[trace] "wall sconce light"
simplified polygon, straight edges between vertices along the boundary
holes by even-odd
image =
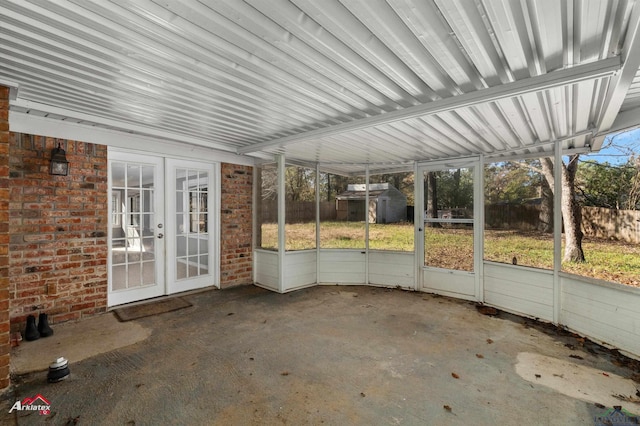
[[[68,175],[69,163],[66,158],[66,154],[60,143],[58,143],[58,147],[51,150],[50,175],[60,175],[64,176]]]

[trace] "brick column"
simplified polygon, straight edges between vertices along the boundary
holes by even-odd
[[[8,210],[9,200],[9,143],[10,139],[8,115],[9,111],[9,87],[0,86],[0,390],[6,389],[10,385],[9,374],[10,352],[9,294],[9,277],[8,273],[9,267],[9,214]]]
[[[220,279],[222,288],[243,284],[252,284],[253,259],[252,254],[252,205],[253,171],[252,167],[223,163],[221,170],[222,179],[221,188],[221,241],[220,246],[221,252]]]

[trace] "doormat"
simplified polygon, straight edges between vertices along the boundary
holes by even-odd
[[[119,321],[123,322],[145,317],[169,312],[192,306],[192,304],[181,298],[171,298],[158,301],[114,309],[114,312]]]

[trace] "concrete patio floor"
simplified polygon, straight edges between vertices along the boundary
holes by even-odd
[[[101,318],[55,327],[56,335],[76,335],[76,339],[26,341],[12,355],[22,369],[41,369],[13,377],[13,387],[2,396],[0,424],[173,425],[304,425],[308,424],[349,425],[511,425],[534,424],[575,425],[594,424],[594,417],[604,415],[612,405],[620,405],[629,413],[640,414],[637,391],[638,363],[576,336],[505,313],[492,317],[481,314],[472,303],[421,293],[360,286],[321,286],[281,295],[248,285],[221,291],[214,290],[181,296],[194,305],[188,308],[115,325],[109,312]],[[51,402],[51,413],[45,416],[25,411],[8,413],[15,401],[40,394]],[[48,363],[61,354],[70,360],[71,377],[62,382],[50,384],[46,381]],[[125,347],[107,336],[119,333],[132,338]],[[88,342],[104,344],[94,354]],[[45,355],[47,363],[25,361]],[[90,324],[105,321],[98,331]],[[71,347],[83,343],[85,350]]]

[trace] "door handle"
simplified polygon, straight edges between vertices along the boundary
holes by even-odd
[[[164,237],[163,233],[159,233],[157,236],[157,238],[162,239]]]

